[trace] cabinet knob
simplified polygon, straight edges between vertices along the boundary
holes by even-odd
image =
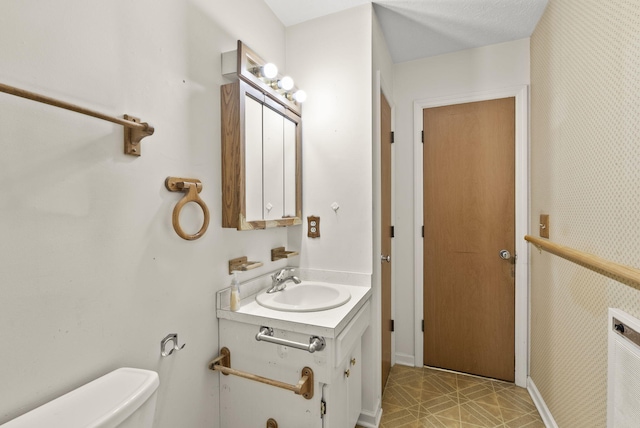
[[[352,358],[350,362],[351,364],[351,366],[355,366],[356,364],[356,358]]]
[[[347,378],[350,376],[350,371],[348,368],[344,373]]]

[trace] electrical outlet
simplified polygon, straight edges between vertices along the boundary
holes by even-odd
[[[316,238],[320,237],[320,218],[316,216],[309,216],[307,217],[308,223],[308,234],[307,236],[311,238]]]

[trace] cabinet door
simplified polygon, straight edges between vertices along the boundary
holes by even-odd
[[[297,124],[288,118],[284,118],[284,206],[284,217],[296,217],[297,213],[296,208],[296,176],[297,160],[296,156],[297,150],[296,148]]]
[[[263,217],[266,220],[279,219],[283,217],[284,211],[284,119],[285,117],[264,105],[263,110],[263,183],[264,206]]]
[[[245,146],[244,150],[246,178],[245,185],[245,193],[246,215],[248,219],[263,219],[263,214],[263,139],[262,133],[263,111],[263,105],[249,96],[245,96]]]
[[[312,354],[299,350],[255,340],[255,335],[260,326],[219,319],[219,343],[231,350],[231,368],[292,385],[299,383],[302,367],[313,368],[315,381],[313,398],[307,399],[291,391],[237,376],[217,373],[219,384],[220,416],[220,428],[265,428],[268,418],[276,420],[280,428],[322,428],[321,412],[322,384],[328,382],[323,366],[315,361],[322,359],[327,350]],[[276,330],[274,335],[298,341],[309,336]]]
[[[336,368],[330,384],[325,387],[323,397],[326,404],[326,413],[323,419],[323,428],[336,428],[349,427],[348,397],[349,391],[348,389],[349,381],[345,374],[346,366],[346,360],[336,367]]]
[[[361,340],[358,340],[351,355],[352,355],[351,359],[347,363],[349,367],[350,375],[348,379],[348,420],[349,424],[348,427],[355,427],[360,415],[362,407],[362,372],[361,349]]]
[[[355,427],[359,418],[361,411],[361,390],[362,380],[361,357],[361,339],[359,338],[355,343],[352,349],[347,356],[336,368],[331,384],[327,386],[326,390],[325,399],[327,407],[327,411],[323,428],[350,428]]]

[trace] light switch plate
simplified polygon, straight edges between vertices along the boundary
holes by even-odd
[[[549,238],[549,215],[545,214],[541,214],[540,217],[539,233],[540,237],[547,238]]]
[[[320,218],[316,216],[309,216],[307,217],[308,223],[308,234],[307,236],[311,238],[316,238],[320,237]]]

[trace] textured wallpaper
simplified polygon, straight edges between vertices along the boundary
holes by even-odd
[[[531,199],[531,232],[537,237],[539,214],[550,214],[550,240],[640,269],[640,0],[551,0],[531,39]],[[531,247],[531,376],[560,427],[606,427],[607,343],[607,308],[616,307],[640,318],[640,285],[623,283]]]

